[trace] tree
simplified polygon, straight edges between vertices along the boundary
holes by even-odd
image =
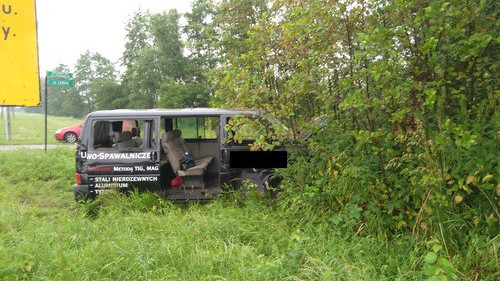
[[[266,15],[270,1],[266,0],[238,1],[239,0],[213,0],[213,6],[217,7],[215,14],[214,26],[220,37],[220,52],[223,57],[230,60],[234,57],[236,57],[248,50],[247,40],[249,35],[249,31],[257,24],[261,17]]]
[[[208,76],[212,69],[216,67],[219,57],[217,45],[217,34],[213,22],[215,15],[215,10],[211,1],[205,0],[197,0],[192,3],[192,12],[185,15],[188,24],[184,28],[184,32],[187,37],[186,47],[189,54],[188,59],[188,64],[186,70],[190,83],[184,90],[187,94],[191,100],[183,97],[184,102],[182,104],[194,106],[208,106],[210,98],[214,96],[213,88],[210,83]],[[169,101],[172,100],[167,94],[165,100]]]
[[[153,45],[153,37],[151,33],[151,17],[150,13],[138,12],[128,21],[126,29],[127,33],[127,41],[125,45],[125,50],[122,59],[122,63],[126,68],[122,78],[123,94],[129,99],[128,107],[135,108],[150,108],[154,107],[157,101],[157,83],[161,78],[157,69],[156,54]]]
[[[204,107],[208,105],[209,99],[207,85],[206,83],[188,83],[180,84],[172,82],[166,82],[161,85],[160,90],[162,94],[160,100],[158,104],[159,107],[174,108],[183,108]]]
[[[185,82],[187,78],[185,70],[187,63],[187,61],[183,54],[183,45],[181,41],[180,33],[179,20],[180,16],[175,9],[166,13],[156,14],[152,16],[151,31],[153,38],[155,49],[157,52],[157,56],[158,70],[164,78],[164,80],[173,80],[176,82]]]
[[[87,112],[85,109],[85,104],[82,98],[78,93],[75,87],[66,87],[48,86],[48,114],[59,116],[69,116],[79,118],[83,117]],[[27,112],[44,114],[45,110],[45,78],[40,78],[41,92],[41,107],[28,107],[24,109]],[[55,71],[66,72],[71,72],[68,66],[61,64],[53,70]]]
[[[92,97],[94,97],[95,110],[113,109],[126,108],[129,101],[128,97],[123,95],[123,90],[121,85],[110,79],[98,78],[99,79],[94,79],[90,88],[90,93]]]
[[[80,118],[86,114],[84,101],[75,88],[76,87],[68,87],[48,86],[48,115],[65,116],[70,116]],[[72,72],[66,65],[61,64],[53,70],[63,72]],[[44,111],[45,103],[43,101],[42,106],[42,114]],[[45,98],[44,93],[41,97]]]
[[[96,109],[95,98],[96,98],[90,90],[92,84],[95,79],[108,79],[113,81],[116,80],[116,70],[110,60],[97,53],[98,52],[92,53],[89,51],[83,53],[77,61],[75,69],[75,85],[79,95],[85,100],[86,107],[86,111],[90,112]]]
[[[206,73],[216,66],[218,60],[217,39],[217,35],[213,21],[216,15],[212,1],[208,0],[197,0],[192,3],[192,11],[185,14],[185,17],[188,23],[184,27],[184,33],[186,34],[187,38],[186,46],[189,53],[189,58],[192,64],[195,77],[196,80],[202,81],[206,81]]]
[[[484,223],[483,234],[494,235],[494,225],[500,219],[496,204],[498,196],[495,189],[498,183],[492,180],[496,173],[497,129],[498,112],[497,69],[497,52],[496,4],[492,1],[344,1],[310,0],[240,1],[222,0],[218,4],[216,25],[221,36],[220,45],[223,57],[212,78],[220,104],[235,107],[254,107],[272,112],[298,137],[315,117],[321,116],[326,124],[305,143],[307,153],[300,151],[292,155],[295,160],[284,178],[283,186],[292,197],[285,206],[299,213],[305,204],[320,208],[327,220],[338,216],[348,230],[375,219],[392,232],[408,231],[415,236],[421,231],[432,231],[444,225],[449,237],[460,237],[463,230],[443,221],[451,221],[466,228],[467,222],[464,217],[475,217]]]
[[[123,58],[123,63],[127,68],[122,78],[124,90],[129,100],[129,106],[135,108],[150,108],[158,106],[178,107],[187,106],[207,106],[209,86],[200,71],[190,59],[184,56],[184,48],[181,38],[181,30],[179,24],[180,16],[175,9],[168,12],[150,15],[138,13],[130,20],[127,26],[127,34],[128,40]],[[200,85],[197,83],[205,83]]]
[[[158,47],[159,51],[159,60],[162,67],[161,71],[167,79],[160,84],[159,93],[160,98],[157,105],[168,107],[187,107],[206,106],[208,103],[208,84],[199,80],[203,79],[199,68],[195,70],[194,62],[190,60],[183,55],[183,47],[180,36],[179,20],[179,16],[176,11],[171,11],[167,14],[156,15],[153,19],[153,34],[155,39],[155,43]]]
[[[128,68],[132,66],[141,56],[143,51],[151,47],[152,45],[152,38],[150,30],[151,26],[151,15],[147,12],[141,12],[139,11],[132,16],[129,20],[126,26],[127,37],[127,41],[125,44],[125,50],[122,57],[122,64]]]

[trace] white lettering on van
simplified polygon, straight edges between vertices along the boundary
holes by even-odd
[[[115,177],[112,177],[112,181],[115,182],[154,182],[158,181],[158,177],[156,176],[119,176]]]
[[[111,181],[110,177],[95,177],[95,182],[109,182]]]
[[[113,167],[113,171],[118,172],[133,172],[133,168],[131,167]]]
[[[128,187],[128,183],[96,183],[95,186],[95,188],[126,188]]]
[[[151,152],[138,152],[118,153],[103,153],[105,152],[97,153],[88,153],[90,154],[85,153],[86,155],[84,156],[82,151],[81,154],[82,158],[86,158],[90,160],[118,160],[139,159],[151,159]]]
[[[146,171],[158,171],[159,169],[159,167],[157,166],[146,166]]]

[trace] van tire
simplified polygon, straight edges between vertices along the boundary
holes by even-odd
[[[270,196],[270,198],[276,198],[280,192],[281,190],[281,184],[282,178],[279,176],[273,173],[265,177],[260,189],[261,193],[261,194],[266,195],[266,194]]]
[[[90,197],[90,195],[89,190],[87,185],[74,185],[73,188],[74,195],[75,201],[80,202],[88,200]]]

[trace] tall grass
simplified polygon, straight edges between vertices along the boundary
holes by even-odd
[[[426,245],[422,242],[412,240],[408,237],[395,237],[389,243],[382,237],[363,237],[350,232],[335,236],[330,226],[290,220],[280,215],[273,206],[273,202],[253,195],[228,194],[208,204],[174,204],[151,193],[123,195],[111,194],[83,204],[74,203],[71,187],[74,171],[74,150],[61,148],[48,151],[21,150],[0,153],[0,254],[0,280],[421,280],[425,277],[422,268]],[[459,279],[464,277],[456,273],[455,277]]]

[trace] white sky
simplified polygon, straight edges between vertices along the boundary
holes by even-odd
[[[125,31],[126,24],[131,15],[140,10],[155,13],[166,11],[175,8],[180,14],[190,11],[191,0],[89,0],[36,0],[38,29],[39,67],[41,76],[45,76],[45,71],[53,69],[61,63],[68,65],[72,70],[80,55],[88,50],[99,53],[114,62],[118,62],[124,50],[126,32]]]

